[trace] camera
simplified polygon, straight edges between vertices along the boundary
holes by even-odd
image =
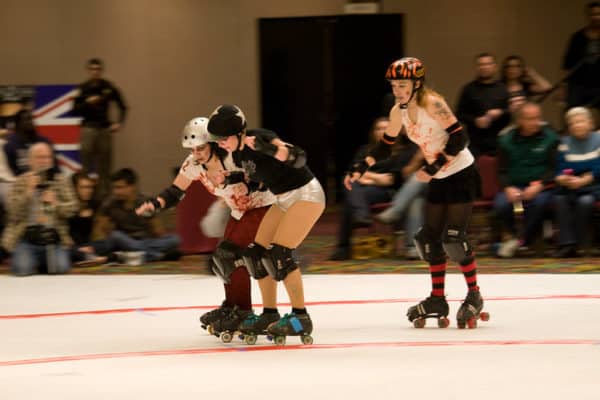
[[[49,185],[54,179],[56,172],[54,168],[44,170],[36,172],[40,178],[40,183],[35,187],[40,190],[44,190],[48,189]]]

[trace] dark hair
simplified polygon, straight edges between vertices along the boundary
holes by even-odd
[[[122,168],[112,174],[110,178],[111,182],[121,181],[125,181],[129,185],[135,185],[138,181],[138,177],[134,170],[130,168]]]
[[[96,181],[95,179],[91,177],[87,174],[84,172],[80,171],[71,175],[71,180],[72,184],[76,187],[81,180],[86,179],[95,183]]]
[[[480,58],[489,57],[493,58],[494,60],[495,61],[496,61],[496,57],[492,54],[488,52],[481,52],[475,56],[475,59],[476,61],[480,59]]]
[[[96,65],[102,68],[104,67],[104,65],[103,61],[99,58],[90,58],[86,63],[86,67],[90,67],[91,66]]]
[[[586,4],[586,11],[590,12],[592,8],[595,8],[600,7],[600,1],[592,1]]]

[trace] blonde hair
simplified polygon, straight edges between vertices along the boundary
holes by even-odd
[[[565,114],[565,119],[567,123],[568,123],[570,119],[576,116],[582,115],[586,117],[589,121],[593,122],[594,120],[592,112],[588,108],[579,106],[578,107],[574,107],[569,109]]]
[[[423,88],[417,91],[416,95],[416,99],[417,103],[420,107],[426,107],[427,105],[428,100],[430,96],[434,96],[445,100],[444,97],[432,89],[422,83],[423,84]]]

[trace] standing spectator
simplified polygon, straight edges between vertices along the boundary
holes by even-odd
[[[81,136],[81,155],[83,171],[87,173],[94,171],[98,174],[98,189],[100,197],[106,195],[110,191],[109,175],[112,169],[112,133],[119,130],[125,120],[127,108],[120,92],[111,82],[102,78],[102,74],[104,67],[103,63],[100,59],[94,58],[88,61],[86,65],[90,78],[79,86],[79,95],[75,98],[74,111],[83,118]],[[108,115],[111,102],[116,103],[120,112],[118,122],[111,122]]]
[[[564,73],[568,76],[567,81],[567,107],[584,106],[600,107],[600,2],[594,1],[587,4],[586,8],[588,19],[588,25],[574,33],[571,37],[564,56],[563,63],[563,67]]]
[[[128,168],[124,168],[114,173],[111,177],[112,187],[112,196],[106,200],[100,209],[94,224],[92,236],[96,252],[102,256],[107,255],[111,258],[111,254],[118,251],[129,252],[131,256],[136,256],[140,252],[144,253],[142,259],[136,259],[135,263],[150,262],[169,259],[179,253],[177,249],[180,241],[178,236],[173,234],[166,234],[157,217],[147,218],[137,215],[134,210],[148,198],[138,192],[137,182],[138,178],[136,173]]]
[[[497,135],[510,121],[510,116],[508,110],[508,92],[505,85],[496,79],[497,65],[495,57],[488,53],[481,53],[475,57],[477,73],[476,79],[464,86],[459,98],[456,114],[457,118],[466,126],[470,141],[469,148],[475,157],[484,154],[495,155],[497,151]]]
[[[502,257],[512,257],[517,249],[521,246],[528,246],[532,244],[542,225],[544,214],[551,199],[552,192],[548,189],[552,188],[556,167],[556,150],[559,139],[558,134],[547,125],[542,125],[542,113],[539,105],[528,101],[518,111],[516,115],[517,126],[499,138],[499,180],[502,190],[496,197],[494,201],[494,213],[509,230],[512,237],[501,245],[498,254]],[[522,235],[517,233],[514,215],[514,208],[518,210],[524,207],[524,231]]]
[[[54,161],[52,147],[46,143],[35,143],[29,150],[29,171],[18,176],[8,196],[7,203],[7,225],[2,238],[3,245],[9,252],[13,252],[11,264],[14,275],[23,276],[34,274],[41,267],[46,266],[48,273],[67,273],[70,267],[69,247],[72,243],[68,230],[67,219],[76,211],[77,203],[72,186],[66,177],[54,170]]]
[[[52,142],[46,137],[39,135],[35,127],[32,114],[30,108],[24,108],[15,114],[15,125],[14,132],[7,137],[7,141],[4,146],[4,150],[8,164],[12,172],[15,176],[23,174],[29,169],[29,149],[34,143],[43,142],[52,145]]]
[[[518,96],[522,96],[528,99],[535,95],[542,94],[551,89],[551,84],[533,68],[526,65],[524,59],[520,56],[516,55],[512,55],[505,58],[502,64],[502,75],[501,80],[506,86],[510,98],[514,98]]]
[[[595,202],[600,199],[600,132],[593,132],[594,124],[593,117],[589,109],[582,107],[576,107],[569,110],[565,117],[570,135],[563,137],[558,150],[558,171],[555,180],[558,186],[555,198],[556,210],[559,227],[559,248],[556,254],[558,258],[577,256],[577,247],[584,248],[589,244],[589,227]]]

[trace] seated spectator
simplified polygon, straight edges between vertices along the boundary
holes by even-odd
[[[509,230],[511,238],[502,244],[498,252],[500,257],[512,257],[517,249],[521,246],[528,246],[532,244],[541,228],[544,215],[552,198],[551,188],[553,184],[556,166],[556,150],[559,140],[558,134],[547,125],[542,125],[542,114],[540,106],[535,103],[527,102],[518,111],[516,115],[517,127],[499,138],[499,181],[502,191],[498,193],[494,201],[494,212],[496,216]],[[518,234],[515,222],[514,213],[524,211],[524,229],[522,234]]]
[[[343,260],[351,258],[351,236],[353,228],[370,226],[373,222],[370,211],[370,206],[377,203],[389,202],[395,190],[403,184],[405,178],[409,176],[420,166],[420,162],[414,162],[413,170],[405,169],[417,154],[417,147],[403,135],[396,142],[391,158],[377,163],[370,168],[358,181],[353,183],[351,191],[346,190],[344,204],[336,249],[330,260]],[[378,118],[374,123],[370,133],[370,140],[371,144],[377,143],[387,128],[389,122],[387,118]],[[364,158],[369,146],[361,147],[353,160],[360,160]],[[415,233],[420,226],[420,219],[416,223]],[[413,235],[408,231],[406,235]],[[414,246],[411,241],[410,246]]]
[[[91,238],[93,223],[98,207],[95,195],[96,181],[92,178],[83,172],[77,172],[70,177],[77,197],[79,202],[79,207],[75,214],[69,220],[69,231],[74,243],[73,250],[71,254],[72,262],[77,263],[79,266],[102,263],[106,261],[106,257],[97,257],[91,244]]]
[[[15,176],[20,175],[28,170],[28,150],[34,143],[43,142],[52,145],[52,142],[47,138],[38,134],[33,121],[31,110],[25,108],[18,112],[15,117],[15,121],[14,132],[8,135],[6,144],[4,146],[4,150],[8,164],[12,172]]]
[[[502,65],[502,75],[501,80],[505,85],[509,94],[509,98],[512,97],[522,96],[529,100],[533,95],[543,94],[552,88],[551,84],[533,68],[526,66],[523,57],[516,55],[512,55],[505,58]]]
[[[69,235],[67,219],[77,210],[77,201],[71,184],[68,179],[54,170],[54,155],[51,147],[46,143],[36,143],[29,148],[28,172],[23,173],[17,177],[8,195],[7,202],[7,224],[2,238],[3,246],[12,253],[11,268],[14,274],[18,276],[31,275],[45,268],[48,273],[67,273],[71,266],[69,251],[72,241]]]
[[[495,57],[488,53],[482,53],[476,56],[476,79],[464,86],[460,95],[456,111],[456,116],[465,126],[469,135],[470,143],[469,148],[476,158],[483,154],[490,155],[495,155],[497,151],[497,135],[510,121],[510,116],[508,112],[508,92],[505,85],[496,78],[497,66]]]
[[[112,194],[101,206],[94,224],[92,237],[95,241],[93,245],[96,253],[102,256],[109,256],[109,260],[124,262],[116,252],[127,252],[126,256],[130,256],[128,262],[135,264],[178,258],[181,254],[177,251],[180,241],[179,236],[172,234],[166,234],[157,216],[146,218],[135,214],[135,208],[148,199],[138,192],[137,184],[138,180],[137,174],[129,168],[124,168],[112,174],[110,179],[112,184]],[[139,260],[131,262],[131,258],[140,253],[144,254]]]
[[[590,235],[589,228],[595,202],[600,200],[600,132],[594,132],[594,123],[591,111],[583,107],[576,107],[567,111],[565,118],[569,132],[568,136],[563,137],[558,149],[558,171],[555,180],[558,186],[556,192],[555,201],[559,232],[559,248],[556,254],[557,257],[576,257],[578,248],[585,248],[589,243]]]

